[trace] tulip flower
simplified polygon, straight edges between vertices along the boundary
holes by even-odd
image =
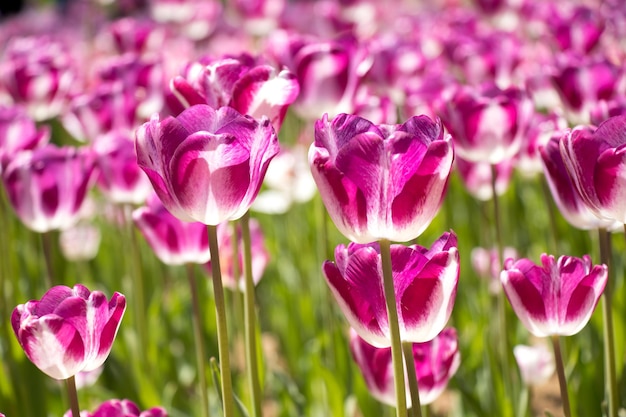
[[[556,366],[553,355],[545,345],[528,346],[524,345],[516,345],[513,350],[514,355],[519,368],[522,381],[527,385],[537,385],[545,382],[554,374]]]
[[[456,157],[455,162],[457,170],[468,192],[475,198],[481,201],[490,201],[493,197],[492,174],[492,165],[484,162],[472,162]],[[502,195],[507,191],[513,171],[513,160],[505,160],[495,165],[496,179],[495,188],[498,196]]]
[[[432,339],[442,330],[449,318],[454,304],[459,274],[459,257],[457,247],[457,239],[454,234],[446,232],[434,243],[430,249],[418,246],[391,245],[391,257],[401,340],[416,343],[425,342]],[[351,243],[347,247],[339,244],[335,251],[335,262],[326,261],[323,265],[323,271],[330,289],[351,326],[361,337],[374,346],[381,347],[390,346],[389,326],[383,290],[383,281],[380,250],[378,244],[363,244]]]
[[[267,117],[258,121],[229,107],[225,107],[215,110],[207,105],[196,105],[187,109],[175,118],[170,116],[161,121],[158,114],[138,129],[136,147],[139,166],[146,172],[157,194],[167,209],[177,217],[185,221],[197,221],[214,226],[225,221],[238,219],[246,213],[258,193],[270,161],[279,151],[278,138]]]
[[[139,168],[135,151],[134,141],[124,133],[114,131],[98,138],[94,144],[93,149],[96,155],[96,164],[98,169],[97,184],[100,189],[111,202],[119,204],[142,204],[153,190],[145,173]]]
[[[81,417],[167,417],[168,415],[166,411],[161,407],[154,407],[142,412],[136,404],[129,400],[123,400],[113,399],[103,403],[92,413],[85,411],[81,412]],[[70,410],[63,416],[66,417],[72,417]]]
[[[190,263],[205,264],[210,258],[208,235],[206,225],[198,222],[184,222],[169,213],[157,197],[154,195],[147,200],[147,205],[134,211],[132,216],[135,223],[140,230],[159,259],[167,265],[182,265]]]
[[[74,225],[79,217],[79,213],[89,189],[94,168],[94,157],[90,149],[66,147],[59,148],[52,145],[48,145],[33,151],[20,152],[6,167],[2,176],[9,199],[17,215],[26,226],[37,232],[43,233],[52,230],[63,229]]]
[[[493,165],[512,158],[519,150],[533,111],[532,103],[522,90],[511,87],[503,91],[490,83],[478,88],[462,87],[456,90],[451,99],[447,100],[446,105],[442,110],[441,115],[443,122],[452,135],[456,151],[461,158],[476,162],[486,162]]]
[[[235,269],[233,248],[234,246],[233,225],[229,223],[223,223],[217,226],[217,233],[218,245],[220,249],[220,262],[224,286],[231,290],[245,292],[244,265],[243,259],[244,253],[244,245],[242,237],[241,225],[237,224],[236,228],[237,232],[237,244],[238,252],[236,256],[238,263],[237,267],[238,277],[234,275]],[[249,223],[251,240],[251,254],[252,276],[254,285],[258,284],[262,277],[269,260],[269,254],[265,246],[263,235],[260,225],[255,219],[250,219]],[[211,272],[211,266],[210,262],[204,265],[209,273]]]
[[[62,254],[67,260],[74,261],[87,261],[95,258],[99,250],[101,239],[100,229],[96,226],[92,224],[79,222],[79,223],[67,229],[62,230],[59,235],[59,244]]]
[[[595,308],[607,282],[607,267],[603,265],[592,265],[590,257],[586,254],[582,259],[563,255],[556,262],[553,256],[544,254],[540,257],[542,265],[538,266],[528,259],[514,260],[510,258],[505,261],[504,269],[501,274],[501,280],[506,294],[518,318],[531,333],[537,337],[554,336],[568,336],[578,333],[588,322]]]
[[[11,318],[11,324],[19,342],[27,356],[40,370],[52,378],[60,380],[70,378],[82,371],[90,371],[102,365],[109,354],[126,306],[125,296],[115,292],[109,301],[102,292],[96,291],[91,292],[82,285],[78,284],[72,288],[61,286],[56,286],[47,291],[40,300],[32,300],[25,304],[18,305],[13,311]]]
[[[453,152],[450,135],[444,135],[441,123],[433,121],[426,116],[413,117],[401,125],[376,125],[367,120],[357,116],[342,114],[329,121],[327,114],[315,124],[315,141],[309,149],[309,161],[312,173],[325,205],[335,225],[349,239],[358,243],[366,243],[381,239],[404,242],[415,238],[425,230],[436,214],[443,200],[453,160]]]
[[[188,67],[185,76],[178,76],[172,79],[170,85],[172,91],[185,108],[196,104],[207,104],[215,108],[229,105],[241,113],[260,119],[263,115],[268,117],[276,131],[279,131],[289,106],[298,96],[300,88],[294,74],[285,69],[277,72],[271,65],[259,65],[254,62],[254,58],[247,55],[243,55],[237,58],[226,58],[210,62],[206,64],[200,62],[192,64]]]
[[[605,28],[605,24],[601,11],[587,6],[579,6],[574,8],[566,15],[562,16],[558,13],[553,18],[550,27],[552,29],[555,41],[561,50],[570,50],[585,54],[589,53],[599,42],[601,36]]]
[[[415,343],[412,348],[416,374],[419,385],[419,392],[420,404],[425,405],[432,403],[441,395],[450,379],[456,372],[460,364],[460,355],[456,330],[452,328],[446,328],[432,340],[424,343]],[[390,348],[378,348],[369,344],[352,329],[350,333],[350,348],[354,359],[362,373],[368,388],[373,397],[386,404],[394,406],[396,401]],[[411,397],[407,395],[408,402],[406,407],[411,407]],[[406,388],[407,394],[409,390],[407,383]]]
[[[591,132],[591,128],[587,128],[580,126],[572,130],[567,130],[562,134],[553,136],[546,145],[540,149],[545,175],[554,200],[559,210],[563,216],[570,224],[579,229],[586,230],[590,230],[601,228],[611,227],[615,222],[611,220],[598,217],[586,204],[571,178],[567,168],[560,148],[561,144],[565,137],[576,137],[580,135],[585,135]]]
[[[30,118],[22,107],[16,106],[0,106],[0,175],[4,166],[13,158],[17,152],[24,150],[31,150],[42,146],[48,143],[50,136],[50,131],[48,127],[37,128],[34,121]]]
[[[495,248],[488,249],[480,247],[474,247],[471,252],[471,261],[472,267],[478,276],[479,277],[489,281],[488,289],[491,294],[500,294],[502,287],[500,280],[500,273],[502,269],[500,258],[499,249]],[[503,258],[505,259],[517,257],[517,251],[513,248],[508,246],[503,248]]]

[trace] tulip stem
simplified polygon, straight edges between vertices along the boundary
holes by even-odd
[[[605,377],[606,389],[608,397],[608,405],[609,417],[617,417],[617,400],[618,402],[616,377],[615,356],[614,335],[612,315],[612,278],[611,253],[611,237],[606,228],[600,228],[599,232],[600,252],[601,262],[607,266],[608,272],[608,276],[603,295],[603,309],[605,362]]]
[[[402,346],[407,373],[412,404],[412,411],[411,415],[417,417],[422,417],[421,406],[419,395],[419,389],[413,353],[413,345],[411,342],[403,341]]]
[[[201,313],[201,306],[198,289],[194,272],[194,265],[189,262],[186,266],[187,274],[192,301],[192,322],[194,333],[194,341],[199,380],[202,411],[202,416],[209,417],[209,405],[208,390],[206,376],[206,366],[204,345],[203,340],[204,338],[201,321],[203,317]]]
[[[393,279],[392,264],[390,248],[391,242],[386,239],[380,239],[380,246],[383,276],[383,285],[390,332],[391,342],[392,361],[394,372],[394,383],[396,395],[396,417],[407,417],[405,380],[404,377],[404,369],[402,361],[402,350],[399,327],[395,293],[395,288]]]
[[[52,243],[51,242],[51,232],[45,232],[40,234],[41,240],[41,246],[43,254],[45,267],[45,282],[47,287],[50,288],[54,285],[53,283],[54,277],[52,261],[51,252]]]
[[[242,235],[244,250],[244,266],[245,288],[244,294],[245,298],[244,310],[245,318],[245,341],[249,384],[253,406],[253,416],[258,417],[262,416],[261,401],[261,392],[257,359],[255,295],[255,290],[252,273],[252,263],[251,242],[249,222],[249,211],[241,218]],[[233,239],[237,239],[236,235]]]
[[[70,404],[70,408],[72,413],[72,417],[80,417],[80,409],[78,399],[77,391],[75,383],[75,377],[71,376],[65,380]]]
[[[555,359],[556,364],[562,402],[564,415],[566,417],[571,417],[569,397],[567,389],[567,384],[564,367],[560,344],[560,340],[558,335],[552,335],[551,339],[554,351]]]
[[[556,218],[554,205],[551,192],[545,176],[541,176],[540,181],[542,190],[542,194],[545,202],[548,214],[550,226],[551,236],[552,249],[552,253],[559,253],[558,247],[559,237]]]
[[[498,295],[499,325],[501,357],[504,374],[504,382],[506,393],[508,398],[513,398],[511,383],[511,378],[509,358],[509,345],[507,333],[506,301],[504,291],[500,291]],[[496,187],[497,173],[497,169],[495,164],[491,164],[491,182],[493,197],[495,236],[495,243],[497,248],[498,262],[501,269],[504,266],[502,229],[499,200]]]
[[[224,417],[234,417],[233,392],[230,365],[229,346],[225,305],[219,257],[219,250],[217,236],[217,228],[213,225],[208,225],[209,244],[211,259],[212,277],[217,325],[218,347],[223,405]]]

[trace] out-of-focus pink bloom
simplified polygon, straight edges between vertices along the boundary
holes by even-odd
[[[113,131],[101,137],[94,143],[93,149],[96,155],[97,177],[97,184],[101,190],[110,201],[120,204],[142,204],[151,192],[152,188],[147,175],[138,167],[134,141],[124,133]]]
[[[598,102],[596,106],[591,109],[590,119],[592,125],[598,126],[606,120],[612,117],[626,115],[626,97],[620,96],[610,101],[602,101]]]
[[[150,11],[154,20],[160,23],[171,24],[178,32],[192,40],[198,41],[206,38],[214,32],[222,16],[223,12],[221,2],[216,0],[149,0]]]
[[[512,349],[517,363],[520,370],[520,374],[523,382],[528,386],[541,384],[545,382],[554,374],[555,368],[555,364],[553,356],[549,349],[545,345],[541,344],[536,346],[517,345]]]
[[[459,274],[459,259],[456,236],[451,233],[445,233],[433,244],[430,249],[416,245],[408,247],[400,244],[391,245],[391,256],[394,284],[396,296],[401,340],[417,343],[421,343],[432,339],[443,329],[450,316],[454,303]],[[390,340],[387,314],[382,282],[383,282],[380,250],[377,243],[365,245],[350,242],[349,246],[339,245],[335,250],[335,262],[326,261],[323,266],[323,271],[330,289],[351,326],[369,343],[378,347],[390,346]]]
[[[300,93],[294,104],[294,109],[304,120],[316,120],[326,113],[334,116],[340,113],[353,113],[354,99],[360,80],[370,68],[372,61],[367,51],[354,38],[346,37],[332,41],[325,41],[285,32],[281,32],[271,37],[269,45],[270,53],[280,64],[285,65],[295,74],[300,86]]]
[[[579,136],[579,131],[586,131],[588,135],[594,130],[590,127],[579,126],[571,130],[567,130],[560,134],[557,133],[545,146],[540,149],[545,176],[555,202],[564,218],[572,225],[578,229],[591,230],[603,227],[608,227],[613,224],[612,220],[601,218],[587,206],[568,171],[560,148],[563,137]]]
[[[587,207],[600,217],[614,220],[623,224],[626,223],[626,201],[623,197],[626,191],[626,185],[623,174],[625,167],[624,156],[626,152],[626,116],[618,116],[606,120],[593,133],[591,129],[573,129],[561,139],[560,148],[564,163],[571,178]]]
[[[68,261],[87,261],[93,259],[97,254],[100,246],[101,238],[100,229],[92,224],[79,222],[79,223],[67,229],[62,230],[59,236],[59,241],[62,254]]]
[[[570,122],[576,124],[585,124],[590,122],[590,111],[597,106],[600,101],[609,101],[621,94],[620,85],[623,75],[623,70],[606,59],[602,58],[580,57],[573,55],[564,55],[562,60],[557,63],[555,72],[552,76],[553,83],[558,92],[567,111],[566,115]]]
[[[488,249],[480,247],[475,247],[471,253],[471,263],[474,270],[480,278],[489,279],[489,292],[492,294],[497,294],[501,292],[502,288],[500,280],[500,273],[502,270],[502,266],[499,259],[499,252],[497,248]],[[517,258],[518,255],[516,250],[511,247],[505,247],[503,250],[503,259],[513,258]]]
[[[0,106],[0,175],[4,167],[19,151],[30,150],[40,147],[48,143],[50,136],[50,129],[47,127],[38,128],[32,119],[26,113],[22,107],[18,106]]]
[[[63,111],[68,97],[75,86],[76,76],[72,59],[64,46],[59,42],[54,41],[47,37],[42,36],[38,37],[17,37],[12,39],[6,47],[0,67],[0,84],[11,97],[15,103],[23,104],[31,117],[38,121],[49,119],[57,116]]]
[[[279,214],[287,212],[294,203],[303,203],[312,199],[317,191],[307,160],[306,150],[300,144],[290,148],[283,148],[280,152],[272,161],[266,173],[262,189],[251,206],[251,210],[269,214]]]
[[[69,147],[59,148],[52,145],[48,145],[33,151],[25,151],[20,153],[7,165],[2,177],[9,199],[17,215],[26,226],[37,232],[45,232],[57,229],[63,229],[71,226],[79,219],[79,213],[92,181],[94,168],[94,156],[92,150],[85,148],[80,149]]]
[[[544,171],[539,149],[546,145],[552,136],[557,132],[563,131],[567,126],[566,120],[561,116],[554,113],[550,114],[546,114],[535,112],[529,124],[529,128],[526,135],[523,138],[522,145],[515,161],[515,165],[519,173],[525,177],[531,177]]]
[[[225,107],[215,110],[206,105],[196,105],[187,109],[175,118],[170,116],[161,121],[157,115],[138,129],[136,146],[139,166],[146,172],[157,194],[167,209],[178,218],[187,221],[199,221],[205,224],[216,225],[225,221],[238,219],[247,212],[260,189],[270,161],[280,151],[277,136],[268,118],[258,121],[249,116],[242,115],[233,108]]]
[[[552,30],[555,42],[561,50],[577,52],[583,54],[587,54],[599,43],[600,37],[605,28],[605,24],[599,9],[581,5],[573,8],[565,13],[554,13],[549,26]]]
[[[266,35],[277,27],[279,18],[285,8],[286,0],[235,0],[231,3],[240,18],[240,23],[247,32],[255,36],[261,36]]]
[[[243,55],[237,58],[225,58],[204,64],[200,62],[193,63],[189,65],[184,76],[178,76],[171,80],[170,86],[174,94],[185,108],[197,104],[207,104],[214,108],[229,106],[234,108],[240,113],[249,115],[257,119],[266,116],[270,119],[275,130],[279,131],[289,105],[295,101],[300,89],[298,82],[293,74],[285,69],[279,72],[270,65],[257,65],[251,56]]]
[[[32,300],[25,304],[20,304],[14,309],[11,319],[12,326],[19,342],[29,359],[43,372],[55,379],[67,379],[82,371],[90,371],[101,366],[109,354],[126,307],[126,299],[119,293],[114,293],[109,302],[103,293],[98,291],[90,292],[84,285],[77,284],[74,288],[56,286],[47,291],[40,301]]]
[[[236,225],[229,223],[221,223],[217,228],[218,245],[220,250],[220,263],[222,270],[222,277],[224,286],[234,291],[245,292],[244,257],[244,247],[241,226],[238,222]],[[251,243],[252,267],[252,276],[254,285],[258,284],[262,277],[269,260],[269,253],[265,246],[264,239],[260,225],[255,219],[250,219],[249,223]],[[237,229],[237,244],[238,252],[236,256],[237,260],[237,269],[238,275],[235,277],[235,260],[233,236],[234,233],[233,226]],[[210,274],[211,268],[210,261],[204,265]]]
[[[210,258],[207,226],[198,222],[185,222],[173,216],[163,205],[155,195],[147,200],[147,205],[135,210],[132,215],[134,221],[159,259],[167,265],[182,265],[190,263],[205,264]]]
[[[493,198],[492,173],[492,164],[485,162],[471,162],[458,157],[455,161],[457,170],[468,192],[475,198],[481,201],[488,201]],[[502,195],[507,191],[511,178],[513,170],[513,161],[509,160],[505,160],[495,165],[496,175],[496,192],[498,196]]]
[[[426,228],[437,213],[444,196],[454,155],[449,135],[444,135],[441,123],[433,121],[426,116],[413,117],[401,125],[376,125],[365,119],[354,115],[340,114],[331,121],[326,114],[315,126],[315,142],[310,146],[309,157],[312,173],[324,203],[335,225],[347,237],[354,242],[366,243],[381,239],[403,242],[419,236]]]
[[[458,347],[458,340],[456,330],[452,328],[445,329],[431,341],[413,344],[413,357],[419,388],[420,404],[425,405],[430,404],[436,400],[446,388],[448,382],[459,368],[461,359]],[[377,348],[369,344],[351,328],[350,339],[350,348],[354,359],[361,371],[370,392],[374,398],[388,405],[396,406],[396,399],[393,375],[393,367],[390,347]],[[407,408],[412,406],[407,379],[405,386],[407,393]]]
[[[94,385],[104,370],[104,366],[103,365],[91,371],[81,371],[75,375],[75,380],[76,388],[79,389],[86,388]]]
[[[590,257],[586,254],[582,259],[563,255],[556,262],[553,256],[544,254],[540,257],[542,265],[538,266],[528,259],[506,259],[501,277],[504,290],[516,314],[524,326],[535,336],[542,337],[555,335],[568,336],[578,333],[588,322],[607,283],[607,265],[592,265]]]
[[[168,415],[166,411],[161,407],[154,407],[142,412],[137,405],[129,400],[121,400],[113,399],[103,403],[92,413],[85,411],[81,411],[81,417],[167,417]],[[70,409],[64,415],[64,417],[72,417],[72,413]]]
[[[111,51],[111,53],[118,54],[132,53],[139,54],[158,52],[163,45],[165,38],[165,32],[164,28],[157,25],[152,21],[133,18],[129,17],[125,17],[114,21],[98,36],[97,41],[102,49]]]
[[[372,89],[367,85],[363,85],[358,89],[354,98],[354,109],[353,114],[368,120],[375,124],[395,124],[397,121],[397,107],[389,96],[375,94]]]
[[[469,161],[496,164],[513,157],[519,151],[523,137],[526,133],[529,121],[533,113],[532,103],[522,90],[513,87],[503,90],[490,83],[479,88],[465,87],[458,88],[450,100],[446,102],[441,114],[443,122],[452,135],[455,149],[460,157]]]

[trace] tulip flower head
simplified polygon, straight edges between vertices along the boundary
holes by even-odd
[[[513,350],[516,361],[519,367],[522,380],[526,385],[537,385],[547,381],[554,373],[556,367],[553,355],[548,348],[544,345],[529,346],[523,345],[516,345]]]
[[[419,388],[420,404],[425,405],[430,404],[436,400],[444,390],[448,382],[458,369],[460,364],[460,354],[458,348],[458,340],[456,330],[452,328],[445,329],[431,341],[413,344],[413,356]],[[391,353],[391,347],[378,348],[369,344],[352,329],[350,335],[350,348],[354,359],[361,371],[372,396],[386,404],[396,406],[396,401]],[[407,407],[411,407],[411,397],[407,394]],[[405,385],[405,390],[409,392],[408,380]]]
[[[136,404],[129,400],[124,400],[112,399],[103,403],[92,413],[85,411],[81,411],[81,417],[167,417],[168,415],[166,411],[161,407],[154,407],[142,412]],[[65,413],[64,417],[72,417],[72,412],[70,411]]]
[[[538,266],[528,259],[514,260],[510,258],[505,261],[504,269],[501,274],[501,280],[506,294],[518,318],[531,333],[537,337],[554,336],[568,336],[578,333],[588,322],[595,308],[607,282],[607,265],[592,265],[590,257],[586,254],[582,259],[563,255],[556,262],[553,256],[544,254],[540,257],[542,265]]]
[[[443,328],[449,319],[454,303],[459,274],[459,260],[456,235],[446,232],[429,249],[419,246],[391,245],[391,257],[401,340],[417,343],[425,342],[435,337]],[[381,347],[390,345],[389,326],[383,289],[382,262],[378,244],[363,244],[351,243],[347,246],[339,245],[335,251],[335,262],[326,261],[323,266],[323,271],[330,289],[350,324],[361,337],[374,346]]]
[[[309,149],[309,161],[312,173],[324,203],[335,225],[349,239],[358,243],[367,243],[382,239],[403,242],[416,238],[425,230],[436,214],[443,200],[453,160],[453,152],[450,135],[444,135],[441,123],[425,116],[413,117],[401,125],[376,125],[358,116],[342,114],[329,121],[327,114],[315,124],[315,141]]]
[[[50,128],[43,127],[38,129],[34,121],[31,119],[23,108],[18,106],[0,106],[0,175],[4,167],[15,155],[19,151],[35,149],[48,143],[50,135]]]
[[[94,370],[102,365],[109,354],[126,307],[125,297],[116,291],[109,301],[102,292],[96,291],[91,292],[82,285],[78,284],[73,288],[58,286],[53,287],[39,300],[32,300],[15,308],[11,317],[11,324],[19,342],[28,358],[43,372],[52,378],[60,380],[75,376],[78,372]]]
[[[183,221],[197,221],[212,226],[225,221],[238,219],[247,212],[259,191],[266,171],[272,158],[279,152],[279,146],[277,136],[268,118],[263,118],[260,122],[229,107],[222,107],[216,110],[207,105],[200,104],[189,107],[176,117],[168,117],[162,120],[156,115],[138,129],[136,146],[138,163],[148,176],[157,194],[167,209]]]

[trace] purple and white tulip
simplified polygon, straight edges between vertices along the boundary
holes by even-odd
[[[132,216],[134,221],[159,259],[167,265],[182,265],[190,263],[204,264],[209,261],[210,257],[208,234],[206,225],[198,222],[185,222],[172,215],[163,205],[157,197],[154,195],[147,200],[147,205],[134,211]]]
[[[425,405],[430,404],[436,400],[446,388],[448,382],[458,369],[460,364],[460,355],[456,330],[452,328],[445,329],[431,341],[413,344],[413,356],[419,388],[420,404]],[[391,348],[387,347],[379,348],[372,346],[363,339],[352,329],[350,333],[350,348],[354,359],[360,369],[369,390],[373,397],[385,404],[395,406],[396,400],[391,353]],[[407,395],[407,408],[412,406],[410,395]],[[405,382],[405,390],[409,392],[408,382]]]
[[[26,226],[37,232],[43,233],[51,230],[62,229],[72,226],[78,220],[80,211],[92,181],[94,168],[94,155],[90,149],[69,147],[59,148],[52,145],[48,145],[33,151],[25,151],[18,154],[5,168],[2,177],[9,199],[17,215]]]
[[[42,146],[48,143],[50,136],[50,130],[46,126],[38,129],[34,121],[30,118],[22,107],[18,106],[0,106],[0,175],[4,167],[11,159],[15,157],[16,153],[25,150],[31,150]]]
[[[449,318],[454,304],[459,275],[459,256],[457,248],[457,239],[454,234],[446,232],[434,243],[430,249],[415,245],[409,247],[398,244],[391,245],[391,259],[396,297],[401,341],[421,343],[432,339],[443,329]],[[363,338],[369,343],[378,347],[390,346],[389,326],[383,289],[382,264],[380,249],[377,243],[367,244],[350,243],[348,246],[340,245],[335,249],[335,262],[327,261],[323,264],[323,271],[330,289],[351,326]]]
[[[424,231],[437,213],[445,193],[454,155],[450,136],[444,134],[441,122],[433,121],[426,116],[413,117],[401,125],[376,125],[358,116],[342,114],[329,121],[327,114],[315,124],[315,141],[309,149],[309,161],[312,173],[326,207],[337,228],[352,241],[359,243],[367,243],[381,239],[403,242],[416,238]]]
[[[142,412],[136,404],[129,400],[124,400],[112,399],[103,403],[92,413],[86,411],[82,411],[80,417],[167,417],[168,415],[165,409],[161,407],[154,407]],[[73,417],[71,410],[65,413],[64,417]]]
[[[552,352],[544,345],[541,344],[536,346],[516,345],[513,349],[513,353],[519,368],[522,381],[527,385],[538,385],[547,381],[554,373],[556,366]]]
[[[479,88],[463,87],[456,90],[452,97],[443,108],[441,115],[443,122],[452,135],[456,152],[461,158],[475,162],[486,162],[492,164],[496,164],[515,156],[519,150],[533,111],[532,102],[523,91],[513,87],[502,90],[490,83]]]
[[[571,130],[561,138],[560,148],[564,163],[571,178],[587,207],[600,217],[616,221],[622,224],[626,223],[626,200],[624,196],[626,192],[626,165],[624,157],[626,153],[626,115],[611,118],[602,123],[596,130],[580,128]]]
[[[157,194],[167,209],[178,218],[187,221],[197,221],[210,225],[216,225],[225,221],[238,219],[247,212],[259,191],[270,161],[279,151],[278,138],[268,118],[258,120],[242,115],[233,108],[225,107],[215,110],[207,105],[194,105],[175,117],[168,117],[160,121],[158,114],[138,129],[136,147],[139,166],[146,172]]]
[[[119,293],[115,292],[109,301],[103,292],[95,291],[91,292],[82,285],[78,284],[73,287],[56,286],[47,291],[40,300],[32,300],[15,308],[11,317],[11,323],[16,336],[26,355],[40,370],[55,379],[61,380],[69,378],[82,371],[91,371],[102,365],[110,352],[126,307],[125,297]]]
[[[490,201],[493,197],[493,192],[492,179],[493,173],[491,164],[484,162],[471,162],[459,157],[455,159],[456,168],[468,192],[476,199],[482,201]],[[508,189],[514,168],[512,160],[503,160],[502,162],[495,164],[496,179],[495,183],[496,193],[499,196],[503,195]]]
[[[556,262],[552,255],[542,254],[541,259],[542,266],[538,266],[528,259],[514,260],[510,258],[506,260],[501,275],[501,280],[505,292],[516,314],[524,326],[535,336],[542,337],[557,335],[568,336],[578,333],[588,322],[607,283],[607,265],[592,265],[590,257],[586,254],[582,259],[563,255]]]

